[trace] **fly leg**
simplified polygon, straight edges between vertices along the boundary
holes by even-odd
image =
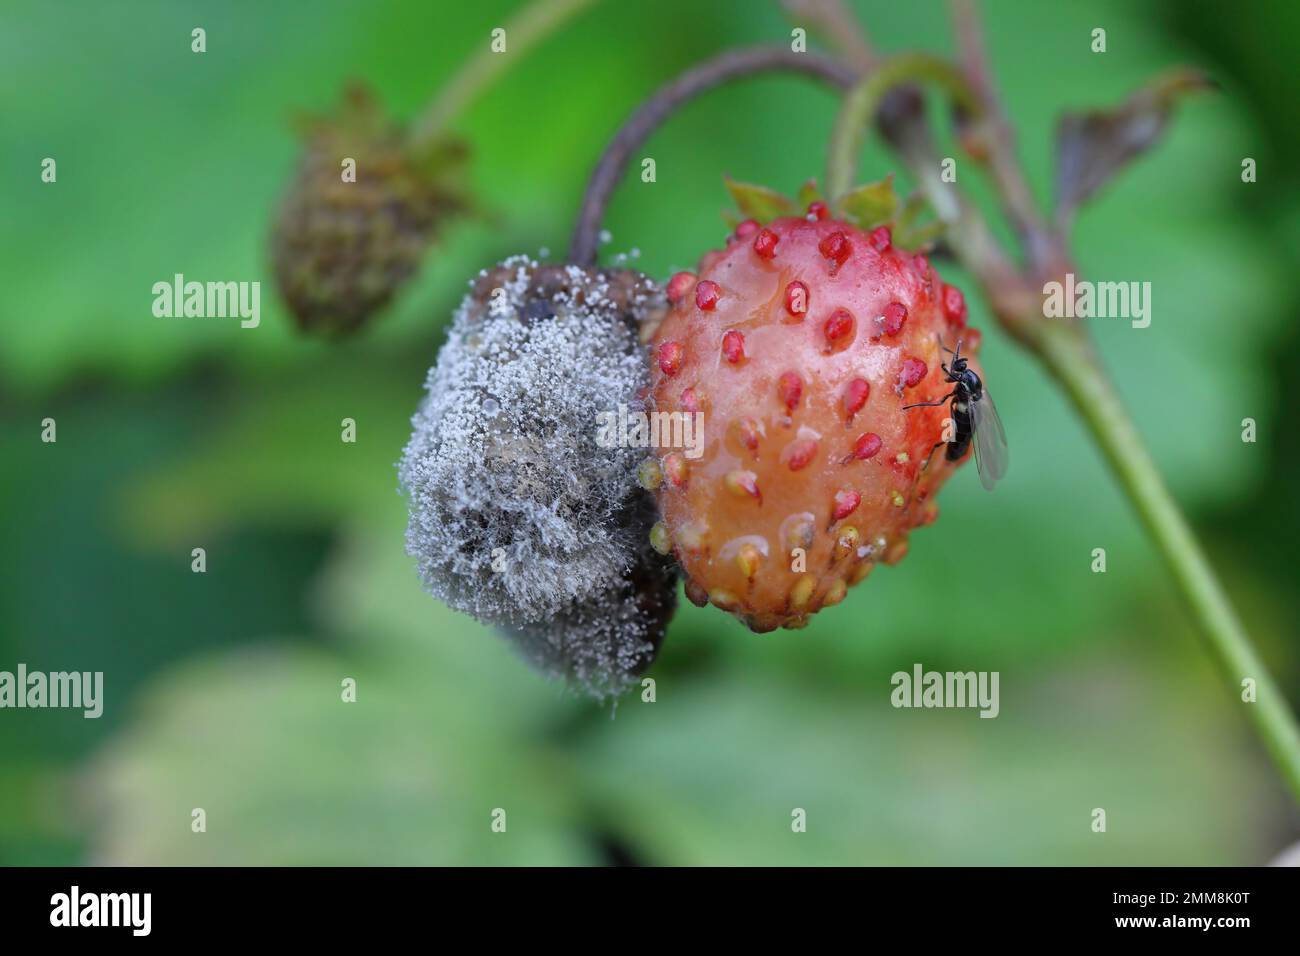
[[[904,410],[917,407],[930,407],[939,406],[944,404],[955,395],[955,389],[939,400],[930,402],[915,403],[903,406]]]

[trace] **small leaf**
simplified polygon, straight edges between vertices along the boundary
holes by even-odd
[[[797,196],[797,200],[800,206],[805,209],[813,202],[822,200],[822,196],[819,189],[815,178],[810,178],[801,186]]]
[[[947,225],[938,219],[924,224],[916,224],[904,229],[896,229],[893,234],[893,245],[907,252],[914,252],[929,249],[947,231]]]
[[[900,201],[893,188],[893,173],[881,181],[856,188],[841,198],[838,204],[845,218],[851,221],[860,229],[868,230],[893,221],[900,207]]]
[[[899,229],[906,229],[912,227],[931,207],[921,192],[913,191],[903,202],[902,207],[896,218],[895,227]]]
[[[798,208],[790,198],[766,187],[753,184],[739,183],[727,177],[725,181],[727,187],[743,216],[764,223],[783,216],[798,215]]]
[[[921,193],[913,191],[904,202],[893,225],[893,244],[906,251],[913,252],[932,245],[946,230],[946,224],[937,218],[924,222],[920,220],[928,213],[933,212],[931,206]]]
[[[1058,125],[1057,136],[1056,203],[1058,221],[1068,225],[1075,211],[1132,159],[1149,149],[1158,141],[1179,98],[1188,93],[1213,88],[1213,82],[1200,71],[1184,68],[1166,73],[1135,93],[1119,108],[1063,115]]]

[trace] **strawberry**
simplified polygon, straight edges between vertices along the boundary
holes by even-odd
[[[695,276],[681,272],[669,283],[670,310],[653,337],[651,406],[655,412],[703,412],[703,453],[691,460],[679,448],[658,447],[664,480],[656,490],[662,520],[651,536],[658,550],[674,552],[687,576],[687,597],[731,611],[757,632],[804,625],[810,614],[844,599],[847,587],[861,581],[879,561],[892,565],[906,554],[909,531],[937,517],[934,494],[959,463],[948,463],[941,447],[924,471],[922,465],[944,432],[947,407],[902,409],[908,403],[937,400],[947,394],[941,343],[952,349],[964,337],[963,355],[973,358],[978,334],[965,330],[966,308],[960,292],[940,279],[925,256],[900,250],[886,225],[866,231],[828,214],[820,202],[805,216],[781,216],[763,224],[743,222],[722,249],[706,253]]]
[[[469,204],[460,181],[467,151],[461,143],[449,140],[417,147],[403,128],[385,118],[378,102],[363,89],[353,87],[336,113],[307,121],[305,146],[298,169],[277,212],[271,239],[271,257],[277,284],[295,322],[304,333],[337,336],[351,335],[373,319],[410,281],[437,235],[451,219],[467,210]],[[356,181],[343,180],[340,163],[346,157],[356,161]]]
[[[478,275],[454,316],[446,340],[430,373],[397,474],[410,508],[406,546],[427,589],[446,604],[500,630],[536,667],[599,699],[627,690],[656,655],[676,602],[676,571],[653,544],[654,504],[637,469],[643,451],[603,440],[593,422],[606,410],[639,407],[650,376],[639,355],[645,328],[657,321],[665,303],[663,289],[638,271],[543,264],[515,255]]]

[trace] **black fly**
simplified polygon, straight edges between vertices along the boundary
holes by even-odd
[[[1009,458],[1005,432],[991,396],[986,393],[981,378],[960,355],[961,343],[959,339],[955,353],[940,342],[943,350],[953,356],[951,367],[944,363],[942,367],[954,389],[938,401],[907,404],[904,409],[939,406],[951,401],[951,413],[956,432],[953,440],[947,443],[946,460],[956,461],[962,458],[973,440],[978,471],[984,488],[990,491],[1005,474]],[[923,468],[927,467],[935,451],[946,443],[941,441],[932,448]]]

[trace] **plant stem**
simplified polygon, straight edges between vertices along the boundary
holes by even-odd
[[[990,159],[995,183],[1028,256],[1028,275],[1015,268],[987,228],[982,216],[953,185],[940,182],[932,139],[918,101],[880,113],[881,132],[906,163],[941,218],[949,224],[948,240],[960,260],[978,279],[1000,325],[1027,350],[1038,356],[1073,403],[1165,560],[1211,648],[1212,658],[1236,695],[1247,676],[1255,681],[1256,701],[1243,704],[1293,796],[1300,803],[1300,730],[1287,702],[1246,635],[1198,542],[1167,488],[1082,329],[1043,319],[1038,291],[1044,275],[1061,274],[1071,269],[1063,231],[1048,234],[1027,187],[1011,140],[994,137]],[[974,116],[1009,133],[1011,128],[993,92],[973,1],[953,0],[959,36],[971,77],[954,76],[940,64],[889,62],[851,92],[838,120],[828,162],[827,191],[833,198],[849,188],[867,125],[888,89],[906,81],[890,77],[897,70],[914,70],[919,78],[937,80],[956,97],[959,90],[978,103]]]
[[[1071,326],[1051,322],[1042,327],[1037,338],[1043,363],[1060,383],[1097,443],[1173,574],[1209,642],[1213,656],[1236,695],[1240,693],[1243,678],[1255,680],[1256,702],[1243,704],[1296,799],[1300,802],[1300,731],[1284,697],[1247,637],[1197,540],[1169,492],[1110,381],[1082,333]]]
[[[533,0],[505,24],[507,52],[495,53],[488,47],[482,48],[458,70],[412,126],[412,142],[416,147],[428,145],[444,133],[449,125],[479,93],[489,86],[519,57],[571,18],[593,4],[596,0]]]
[[[1004,209],[1025,250],[1030,269],[1037,275],[1049,274],[1060,270],[1066,259],[1065,252],[1056,234],[1049,228],[1036,203],[1017,155],[1015,133],[1001,100],[993,88],[991,71],[975,0],[950,0],[955,31],[969,83],[985,117],[977,134],[986,153],[984,161],[1002,200]]]
[[[843,0],[782,0],[781,4],[793,25],[807,25],[817,32],[850,63],[863,73],[875,67],[876,57],[864,27]]]
[[[979,104],[965,78],[955,66],[943,58],[927,54],[914,53],[901,55],[885,61],[849,92],[845,99],[831,136],[828,151],[825,192],[832,205],[851,189],[868,127],[874,121],[878,107],[886,94],[896,87],[918,81],[927,81],[943,87],[957,104],[972,113],[978,113]]]
[[[631,156],[673,112],[702,93],[735,79],[759,73],[781,70],[805,74],[846,90],[857,82],[858,74],[851,66],[815,53],[797,53],[786,47],[753,47],[725,53],[687,70],[674,80],[659,89],[634,112],[618,131],[600,158],[588,182],[570,246],[568,262],[585,267],[596,263],[599,233],[610,198]]]

